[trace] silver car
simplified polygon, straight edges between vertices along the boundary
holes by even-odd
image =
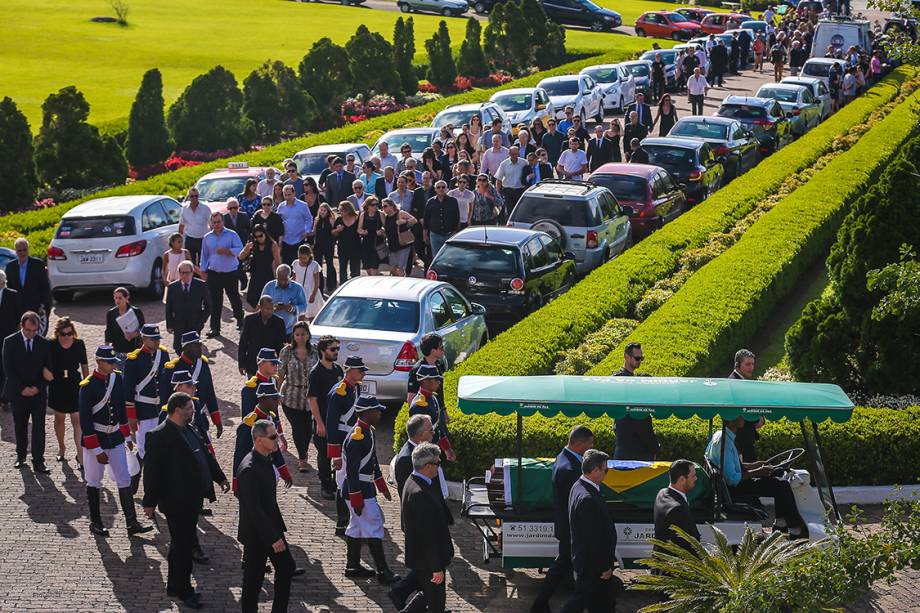
[[[177,231],[182,206],[170,197],[151,195],[138,195],[95,199],[82,203],[65,213],[47,250],[47,263],[50,282],[55,298],[60,301],[70,300],[76,290],[110,289],[120,286],[145,290],[153,297],[162,297],[163,287],[161,255],[168,249],[168,236]]]
[[[292,158],[296,165],[300,176],[305,178],[309,176],[318,181],[322,173],[327,167],[326,158],[330,155],[336,155],[345,160],[348,155],[354,154],[356,173],[360,173],[364,161],[370,159],[372,155],[369,147],[363,143],[344,143],[342,144],[334,144],[314,146],[295,153]]]
[[[341,342],[341,360],[350,355],[361,356],[369,369],[365,379],[366,393],[375,394],[381,401],[402,403],[406,397],[409,372],[420,356],[418,348],[425,333],[436,332],[444,338],[446,367],[451,368],[480,348],[488,339],[484,307],[468,301],[449,283],[414,278],[383,276],[366,276],[352,279],[338,288],[330,297],[311,324],[313,338],[331,334]]]
[[[581,70],[580,74],[585,74],[593,78],[603,95],[603,108],[618,113],[624,112],[626,106],[635,102],[636,87],[634,76],[622,64],[607,64],[587,67]]]

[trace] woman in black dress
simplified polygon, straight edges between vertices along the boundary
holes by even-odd
[[[336,236],[340,277],[343,283],[350,278],[360,277],[361,261],[361,245],[358,233],[358,215],[351,203],[343,200],[339,205],[339,216],[333,224],[332,234]]]
[[[143,312],[137,307],[130,304],[130,293],[125,287],[117,287],[112,294],[115,305],[106,314],[105,342],[113,347],[120,360],[120,366],[124,366],[124,355],[140,347],[140,330],[145,322]],[[136,320],[136,328],[134,324],[127,332],[118,322],[118,318],[125,315],[131,310]]]
[[[533,144],[537,147],[541,146],[543,136],[547,131],[541,118],[535,118],[532,122],[530,128],[530,134]]]
[[[326,199],[321,195],[315,180],[311,177],[306,177],[303,179],[304,193],[302,199],[307,204],[312,216],[317,217],[319,207]]]
[[[611,139],[613,146],[612,157],[611,162],[622,162],[621,151],[622,128],[618,119],[614,118],[610,123],[608,129],[605,134],[605,137]]]
[[[252,227],[250,238],[238,257],[241,262],[249,261],[249,272],[250,278],[246,294],[246,301],[254,309],[258,308],[258,303],[265,285],[275,277],[275,271],[281,263],[280,247],[272,238],[264,225],[259,224]]]
[[[325,266],[324,274],[326,290],[329,294],[337,288],[337,276],[334,264],[335,236],[331,233],[336,217],[330,206],[324,202],[319,205],[317,214],[314,220],[314,229],[315,233],[314,244],[314,256],[321,269]]]
[[[82,470],[81,441],[82,437],[78,409],[79,385],[81,379],[89,375],[87,355],[84,342],[78,338],[74,324],[68,316],[57,320],[51,339],[51,352],[53,380],[49,383],[48,394],[48,405],[54,410],[54,429],[58,444],[57,462],[63,462],[65,458],[65,431],[68,414],[73,436],[77,462]]]
[[[283,222],[282,218],[273,209],[274,204],[271,197],[263,197],[260,209],[254,213],[251,219],[251,226],[261,225],[265,227],[269,235],[276,243],[279,242],[284,231]]]
[[[362,265],[369,276],[377,275],[380,264],[380,259],[377,249],[378,243],[385,243],[385,233],[378,200],[374,196],[370,196],[365,200],[364,209],[359,217],[358,232],[361,238],[361,257]]]
[[[666,137],[678,119],[676,109],[669,94],[664,94],[661,98],[658,106],[658,110],[653,125],[657,123],[659,127],[659,137]]]

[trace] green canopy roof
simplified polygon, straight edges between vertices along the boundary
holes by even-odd
[[[592,417],[652,416],[659,418],[674,416],[685,418],[696,416],[706,419],[717,416],[731,420],[739,415],[753,420],[762,416],[769,420],[784,418],[794,421],[801,421],[806,418],[819,422],[830,419],[836,422],[846,422],[851,416],[854,405],[838,386],[829,384],[753,381],[717,378],[643,377],[533,376],[529,377],[464,376],[459,380],[459,409],[466,414],[486,414],[491,413],[553,416],[560,413],[571,418],[583,414]]]

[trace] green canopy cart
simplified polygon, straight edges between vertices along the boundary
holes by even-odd
[[[829,419],[839,423],[850,419],[854,405],[837,385],[756,381],[711,378],[543,376],[527,377],[465,376],[460,379],[458,393],[460,411],[467,414],[517,415],[516,458],[498,458],[483,477],[468,479],[464,484],[463,515],[473,522],[483,536],[484,561],[500,556],[504,568],[548,567],[558,550],[553,536],[551,478],[553,459],[527,458],[523,455],[522,418],[533,414],[619,418],[624,416],[686,419],[697,417],[709,420],[711,434],[715,417],[777,420],[783,418],[800,423],[804,446],[775,456],[770,463],[787,468],[783,477],[791,483],[798,507],[813,541],[825,537],[829,523],[841,520],[824,464],[818,424]],[[610,461],[608,476],[601,487],[618,532],[617,554],[621,567],[632,567],[636,560],[649,556],[654,532],[652,513],[655,493],[667,484],[668,461],[628,462]],[[759,501],[733,501],[720,472],[706,461],[700,448],[700,479],[689,499],[704,541],[712,539],[712,524],[720,528],[733,543],[739,543],[748,525],[759,530],[767,515]],[[807,452],[811,470],[788,469],[792,462]]]

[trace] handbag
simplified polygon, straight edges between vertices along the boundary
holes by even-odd
[[[408,225],[404,225],[405,230],[398,230],[398,241],[400,246],[404,247],[409,246],[413,244],[415,240],[415,236],[412,230]]]
[[[375,244],[375,248],[378,259],[383,260],[387,259],[389,255],[389,250],[386,241],[380,241]]]

